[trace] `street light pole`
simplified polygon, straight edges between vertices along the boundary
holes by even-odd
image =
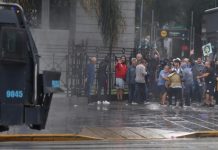
[[[154,10],[152,10],[152,15],[151,28],[150,42],[151,47],[153,45],[154,37]]]
[[[194,42],[195,30],[193,25],[194,23],[194,14],[192,10],[191,15],[191,20],[190,33],[190,50],[194,49]]]
[[[143,12],[144,6],[144,0],[141,0],[141,8],[140,21],[140,42],[139,40],[140,44],[139,42],[140,49],[141,47],[142,36],[143,26],[143,14],[144,10]]]

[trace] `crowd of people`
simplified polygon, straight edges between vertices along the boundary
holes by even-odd
[[[217,84],[218,68],[218,63],[210,60],[209,59],[203,62],[201,58],[194,59],[193,55],[188,58],[180,58],[160,60],[158,53],[154,55],[154,59],[158,60],[159,63],[154,67],[151,67],[149,60],[143,58],[142,54],[138,53],[135,58],[131,58],[130,65],[127,65],[125,56],[116,59],[115,70],[115,84],[117,92],[117,100],[121,101],[124,99],[124,95],[125,85],[128,85],[128,98],[127,105],[131,104],[135,105],[148,103],[148,98],[149,92],[153,92],[151,87],[155,87],[159,95],[160,103],[161,105],[178,106],[191,106],[192,103],[196,103],[201,104],[204,106],[213,107],[218,101],[218,88]],[[100,98],[102,89],[103,89],[106,96],[107,91],[107,67],[109,59],[105,58],[99,65],[97,72],[98,87],[97,94]],[[92,65],[88,66],[89,70],[93,70],[93,66],[96,62],[96,58],[92,58],[91,62]],[[105,100],[104,101],[99,99],[97,104],[110,104],[110,102]],[[88,71],[90,77],[90,72],[92,77],[90,82],[94,81],[94,71]],[[90,86],[88,86],[88,95],[90,95]]]
[[[199,58],[195,61],[192,57],[188,58],[183,58],[182,60],[178,58],[174,59],[169,63],[164,64],[164,69],[160,71],[158,81],[158,85],[160,93],[160,101],[161,105],[177,105],[184,106],[189,106],[194,103],[202,104],[204,106],[212,107],[218,102],[217,91],[217,66],[215,62],[210,60],[203,62],[201,58]]]

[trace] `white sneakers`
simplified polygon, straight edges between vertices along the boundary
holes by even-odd
[[[104,105],[109,105],[110,103],[110,102],[106,100],[102,102],[100,101],[97,101],[97,104],[100,105],[102,103]]]
[[[104,106],[105,105],[109,105],[110,103],[111,102],[104,100],[106,101],[103,101]]]
[[[138,103],[134,102],[132,102],[132,105],[138,105]]]
[[[151,103],[147,101],[143,103],[146,105],[149,105]]]

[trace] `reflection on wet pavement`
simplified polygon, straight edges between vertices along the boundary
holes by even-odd
[[[124,102],[112,102],[111,105],[98,105],[95,103],[88,105],[86,98],[76,98],[56,97],[53,101],[49,115],[47,125],[45,130],[41,131],[33,131],[24,126],[21,127],[17,126],[11,128],[7,133],[77,133],[81,132],[85,128],[94,128],[98,127],[113,128],[129,127],[142,128],[150,128],[183,132],[203,131],[208,130],[218,130],[218,110],[216,107],[212,108],[208,108],[195,105],[189,108],[182,108],[161,106],[157,103],[153,102],[147,105],[128,105]]]

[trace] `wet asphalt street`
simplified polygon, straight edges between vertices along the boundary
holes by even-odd
[[[188,149],[197,150],[208,150],[206,149],[216,150],[218,145],[217,142],[218,138],[175,139],[171,137],[167,139],[163,139],[155,136],[160,136],[160,132],[168,134],[175,132],[187,133],[197,131],[209,131],[218,130],[218,107],[210,108],[199,106],[196,104],[189,108],[182,108],[161,106],[156,102],[150,102],[150,104],[144,105],[128,105],[124,102],[112,102],[111,105],[98,105],[95,103],[87,105],[87,98],[79,98],[75,97],[71,98],[67,98],[62,95],[56,95],[52,102],[51,108],[48,119],[47,125],[45,130],[39,131],[31,130],[25,126],[12,126],[9,131],[2,133],[5,134],[30,134],[34,133],[38,134],[43,133],[73,133],[86,135],[86,133],[92,135],[91,131],[95,131],[96,135],[102,135],[106,136],[103,140],[97,141],[63,142],[0,142],[0,149],[73,149],[90,150],[103,149],[130,150],[128,149],[168,150],[172,149],[179,150],[184,150]],[[142,140],[134,140],[137,136],[147,136]],[[121,140],[123,139],[118,137],[123,135],[127,136],[127,140]],[[108,135],[112,137],[107,139]],[[153,135],[155,139],[151,139]],[[155,135],[151,132],[156,132]],[[141,133],[136,135],[135,133]]]
[[[217,141],[218,139],[216,138],[209,138],[207,139],[193,139],[177,140],[173,140],[151,141],[108,141],[86,142],[40,142],[42,143],[35,142],[27,143],[29,142],[20,143],[16,142],[12,143],[0,143],[0,149],[9,150],[33,150],[44,149],[48,150],[57,149],[62,149],[66,150],[68,149],[73,150],[71,149],[86,150],[217,150],[218,145]]]
[[[30,130],[25,126],[14,126],[7,132],[8,134],[13,133],[79,133],[83,128],[90,127],[132,127],[151,128],[184,132],[205,131],[209,131],[218,130],[218,107],[210,108],[199,106],[196,104],[191,107],[183,108],[177,107],[173,107],[161,106],[156,102],[150,102],[150,104],[144,105],[129,105],[127,106],[125,102],[111,102],[111,105],[98,105],[95,103],[87,105],[87,98],[79,98],[75,97],[71,98],[67,98],[61,95],[57,95],[53,100],[49,114],[47,125],[45,130],[39,131]]]
[[[147,105],[129,105],[127,106],[125,102],[112,102],[111,105],[98,105],[95,103],[88,105],[86,98],[55,98],[52,105],[47,126],[47,129],[51,131],[55,130],[57,132],[77,132],[77,130],[83,127],[136,127],[153,128],[170,130],[191,132],[195,131],[214,130],[218,130],[218,107],[211,108],[203,107],[195,105],[189,108],[172,107],[161,106],[156,102],[151,102]]]

